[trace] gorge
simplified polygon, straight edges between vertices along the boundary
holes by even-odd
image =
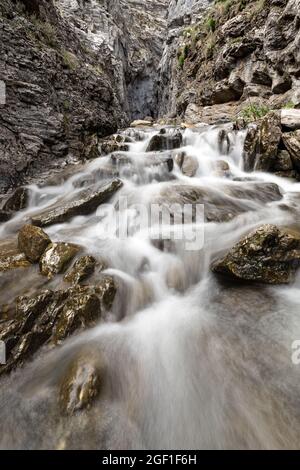
[[[6,357],[0,360],[0,449],[298,449],[300,436],[299,369],[292,356],[300,338],[299,296],[300,277],[300,0],[21,0],[1,0],[0,80],[6,87],[0,106],[0,342],[5,346]],[[166,218],[144,220],[141,211],[151,215],[152,206],[159,206]]]

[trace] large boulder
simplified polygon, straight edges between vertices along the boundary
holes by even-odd
[[[12,195],[8,198],[3,207],[3,210],[8,211],[18,211],[26,208],[29,202],[29,192],[28,188],[25,187],[21,187],[16,189]]]
[[[300,109],[282,109],[281,112],[281,123],[282,127],[287,129],[288,130],[295,130],[300,129]]]
[[[74,244],[61,242],[51,243],[45,251],[40,259],[40,270],[42,274],[50,278],[57,274],[61,273],[65,271],[72,260],[80,250],[79,246]]]
[[[269,224],[260,227],[252,232],[233,247],[224,257],[213,264],[212,269],[216,273],[221,274],[233,279],[237,279],[245,281],[253,281],[271,284],[284,284],[292,281],[297,268],[300,266],[300,239],[296,238],[273,225]]]
[[[249,128],[245,139],[243,156],[244,162],[244,167],[246,171],[269,171],[276,160],[278,149],[282,134],[281,129],[281,122],[279,114],[275,112],[270,112],[261,120]]]
[[[179,221],[181,217],[184,209],[184,205],[191,205],[193,218],[196,216],[197,205],[203,205],[205,218],[206,222],[225,222],[230,220],[242,213],[253,210],[253,202],[264,203],[275,201],[282,199],[282,195],[278,186],[273,183],[255,182],[250,181],[241,183],[237,182],[229,184],[225,183],[217,191],[213,188],[206,186],[201,187],[181,184],[176,184],[165,187],[161,192],[159,196],[154,202],[159,204],[166,210],[170,212],[171,219],[176,213]]]
[[[299,172],[300,170],[300,129],[297,130],[292,132],[286,133],[283,134],[283,141],[291,157],[293,163],[295,167]]]
[[[80,356],[74,360],[69,367],[61,383],[59,397],[59,401],[61,409],[64,414],[71,415],[90,406],[99,394],[101,386],[101,380],[99,368],[93,363],[89,357]]]
[[[32,224],[43,227],[59,223],[63,223],[78,215],[87,215],[95,211],[99,205],[108,201],[116,192],[123,185],[122,181],[117,178],[116,177],[96,190],[94,189],[85,189],[76,194],[75,199],[73,199],[64,203],[59,203],[54,205],[32,218]]]
[[[32,262],[38,262],[46,249],[51,243],[49,236],[39,227],[28,224],[22,227],[18,235],[18,246],[19,250],[25,254],[27,259]]]
[[[146,151],[149,152],[153,151],[170,150],[178,148],[182,147],[181,146],[183,141],[182,134],[178,131],[175,132],[170,134],[166,133],[160,133],[153,136],[150,141],[147,147]]]

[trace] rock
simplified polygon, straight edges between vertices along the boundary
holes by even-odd
[[[243,34],[249,20],[245,15],[241,14],[240,14],[236,16],[235,16],[226,22],[222,27],[222,34],[231,37],[239,37]]]
[[[300,129],[300,109],[282,109],[281,112],[281,123],[282,127],[288,130],[295,130]]]
[[[101,154],[106,155],[110,154],[114,152],[121,151],[128,151],[129,149],[129,147],[127,143],[121,143],[115,140],[105,140],[100,144],[100,148]]]
[[[279,171],[289,171],[293,169],[293,165],[292,160],[288,151],[284,150],[280,150],[278,153],[274,166],[274,170]]]
[[[94,272],[96,264],[96,259],[91,256],[83,256],[75,262],[75,263],[68,273],[64,276],[64,280],[73,284],[78,284],[82,281],[88,278]]]
[[[24,187],[17,188],[14,192],[8,199],[5,203],[3,207],[4,212],[5,211],[18,211],[26,208],[28,204],[29,200],[29,192],[28,188]]]
[[[45,251],[40,259],[40,270],[42,274],[50,278],[57,274],[61,273],[65,271],[72,260],[80,250],[80,246],[68,243],[59,242],[55,243],[51,243]]]
[[[71,364],[63,380],[60,388],[59,401],[62,410],[64,414],[71,415],[88,407],[89,407],[99,394],[101,385],[100,371],[88,357],[79,357]]]
[[[91,189],[85,189],[76,194],[75,199],[64,203],[59,203],[52,206],[43,212],[37,215],[32,218],[32,224],[43,227],[59,223],[63,223],[78,215],[87,215],[95,211],[99,205],[108,201],[123,184],[121,180],[115,178],[110,181],[99,188],[95,190]]]
[[[178,130],[174,133],[169,135],[167,134],[163,134],[159,133],[152,137],[150,141],[146,150],[146,152],[158,151],[163,150],[170,150],[178,148],[180,148],[183,140],[182,135]]]
[[[283,133],[282,137],[284,144],[290,155],[293,163],[295,167],[299,172],[300,170],[300,129],[297,130],[292,132],[287,133]]]
[[[260,203],[265,203],[282,199],[282,195],[277,185],[273,183],[260,183],[251,181],[249,182],[230,184],[224,183],[218,192],[207,186],[202,186],[204,187],[180,184],[175,184],[164,189],[159,196],[154,202],[161,204],[161,206],[170,212],[171,218],[176,214],[181,220],[183,211],[184,205],[191,205],[193,220],[195,219],[197,205],[204,205],[204,213],[206,222],[223,222],[231,220],[238,215],[253,209],[253,201]],[[178,214],[179,207],[173,206],[178,204],[182,207]]]
[[[24,253],[19,250],[15,241],[10,240],[0,242],[0,272],[3,272],[19,268],[25,268],[30,267],[30,263],[26,258]]]
[[[53,291],[49,290],[42,291],[30,296],[20,296],[16,300],[15,318],[0,322],[0,340],[5,341],[7,353],[7,364],[0,367],[0,374],[8,373],[17,366],[21,365],[45,344],[57,344],[80,329],[94,327],[101,317],[102,312],[111,308],[116,294],[116,286],[112,277],[104,275],[95,286],[77,286],[64,290]]]
[[[152,126],[153,124],[153,120],[134,120],[130,125],[130,127],[145,127]]]
[[[18,247],[20,251],[24,253],[27,259],[32,262],[38,262],[46,249],[51,242],[49,237],[41,228],[31,225],[25,225],[20,229],[18,236]]]
[[[228,134],[225,129],[221,129],[219,132],[218,137],[218,142],[219,150],[222,155],[228,155],[230,151],[231,145],[230,139]]]
[[[222,160],[218,160],[216,163],[216,175],[220,177],[229,177],[230,175],[230,169],[229,165],[226,161]]]
[[[117,289],[114,279],[110,276],[107,275],[103,276],[101,280],[96,287],[96,292],[100,299],[101,305],[104,309],[109,310],[111,309],[116,295]]]
[[[86,328],[95,325],[96,320],[100,319],[101,311],[101,307],[99,298],[93,289],[88,287],[77,287],[68,291],[68,298],[60,314],[59,314],[53,331],[52,340],[55,344],[63,340],[74,332],[80,328]]]
[[[297,268],[300,266],[300,240],[272,225],[267,224],[262,226],[255,230],[243,239],[232,248],[223,259],[217,261],[213,264],[212,269],[215,273],[220,273],[230,278],[272,284],[284,284],[292,281]]]
[[[0,222],[6,222],[11,219],[12,215],[12,213],[7,211],[1,210],[0,211]]]
[[[274,112],[270,112],[260,121],[256,125],[249,128],[245,139],[243,156],[244,160],[244,167],[246,171],[269,171],[274,164],[278,152],[278,148],[281,138],[281,127],[280,116]]]
[[[291,89],[292,85],[292,80],[290,76],[284,74],[282,75],[278,75],[273,79],[272,88],[271,90],[273,94],[282,94],[286,92]]]
[[[198,161],[195,157],[191,157],[185,154],[185,152],[181,152],[175,156],[175,160],[184,175],[191,177],[195,176],[199,167]]]

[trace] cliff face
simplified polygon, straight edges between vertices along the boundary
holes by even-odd
[[[104,70],[108,62],[112,64],[114,84],[122,107],[131,119],[142,118],[148,115],[156,116],[157,110],[157,70],[162,53],[166,33],[168,4],[169,0],[87,0],[79,2],[71,0],[62,0],[57,2],[63,17],[73,25],[82,41],[90,48],[99,52],[99,64]]]
[[[2,0],[0,7],[0,86],[6,85],[6,104],[0,106],[0,194],[17,184],[28,181],[43,169],[73,157],[86,158],[95,154],[98,139],[137,118],[164,116],[179,117],[191,122],[225,120],[232,119],[245,104],[258,101],[273,108],[290,102],[297,106],[300,101],[299,83],[300,79],[300,0],[18,0]]]
[[[174,114],[179,115],[192,122],[201,120],[212,121],[233,118],[242,107],[253,102],[273,108],[292,103],[297,106],[300,102],[300,32],[300,0],[218,0],[207,10],[200,21],[186,27],[181,33],[180,47],[177,52],[177,67],[173,64],[171,81],[176,83],[176,98],[170,94],[166,109]]]
[[[180,73],[182,72],[178,66],[178,54],[183,44],[184,33],[191,27],[196,27],[211,4],[213,0],[170,0],[168,11],[168,33],[165,44],[159,70],[160,78],[160,83],[159,116],[167,115],[174,118],[177,114],[177,102],[178,96],[181,92]]]
[[[117,127],[126,125],[132,118],[143,117],[148,114],[155,115],[157,104],[156,72],[162,52],[166,22],[167,0],[136,1],[132,0],[24,0],[20,1],[2,0],[0,7],[0,78],[6,87],[6,103],[1,105],[0,126],[0,193],[20,183],[30,181],[31,177],[58,161],[61,162],[72,157],[88,158],[99,137],[115,132]]]

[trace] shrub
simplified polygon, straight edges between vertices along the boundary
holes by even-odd
[[[45,43],[51,47],[56,48],[58,47],[57,38],[57,32],[55,26],[48,22],[44,22],[39,19],[34,15],[31,15],[30,19],[31,21],[35,26],[38,36],[42,36],[43,39]]]
[[[183,68],[184,64],[189,52],[190,46],[187,44],[186,44],[179,50],[178,59],[178,64],[181,69]]]
[[[267,106],[252,103],[241,110],[240,114],[240,118],[241,116],[245,121],[249,122],[251,121],[255,121],[265,116],[270,110],[271,109]]]
[[[64,66],[69,69],[72,70],[76,70],[76,69],[78,66],[78,60],[76,56],[72,53],[66,50],[62,50],[61,53],[62,61]]]
[[[206,22],[207,29],[212,32],[214,32],[216,29],[216,21],[213,17],[209,17]]]
[[[290,102],[285,103],[283,106],[284,109],[293,109],[295,108],[295,104],[294,103],[290,101]]]

